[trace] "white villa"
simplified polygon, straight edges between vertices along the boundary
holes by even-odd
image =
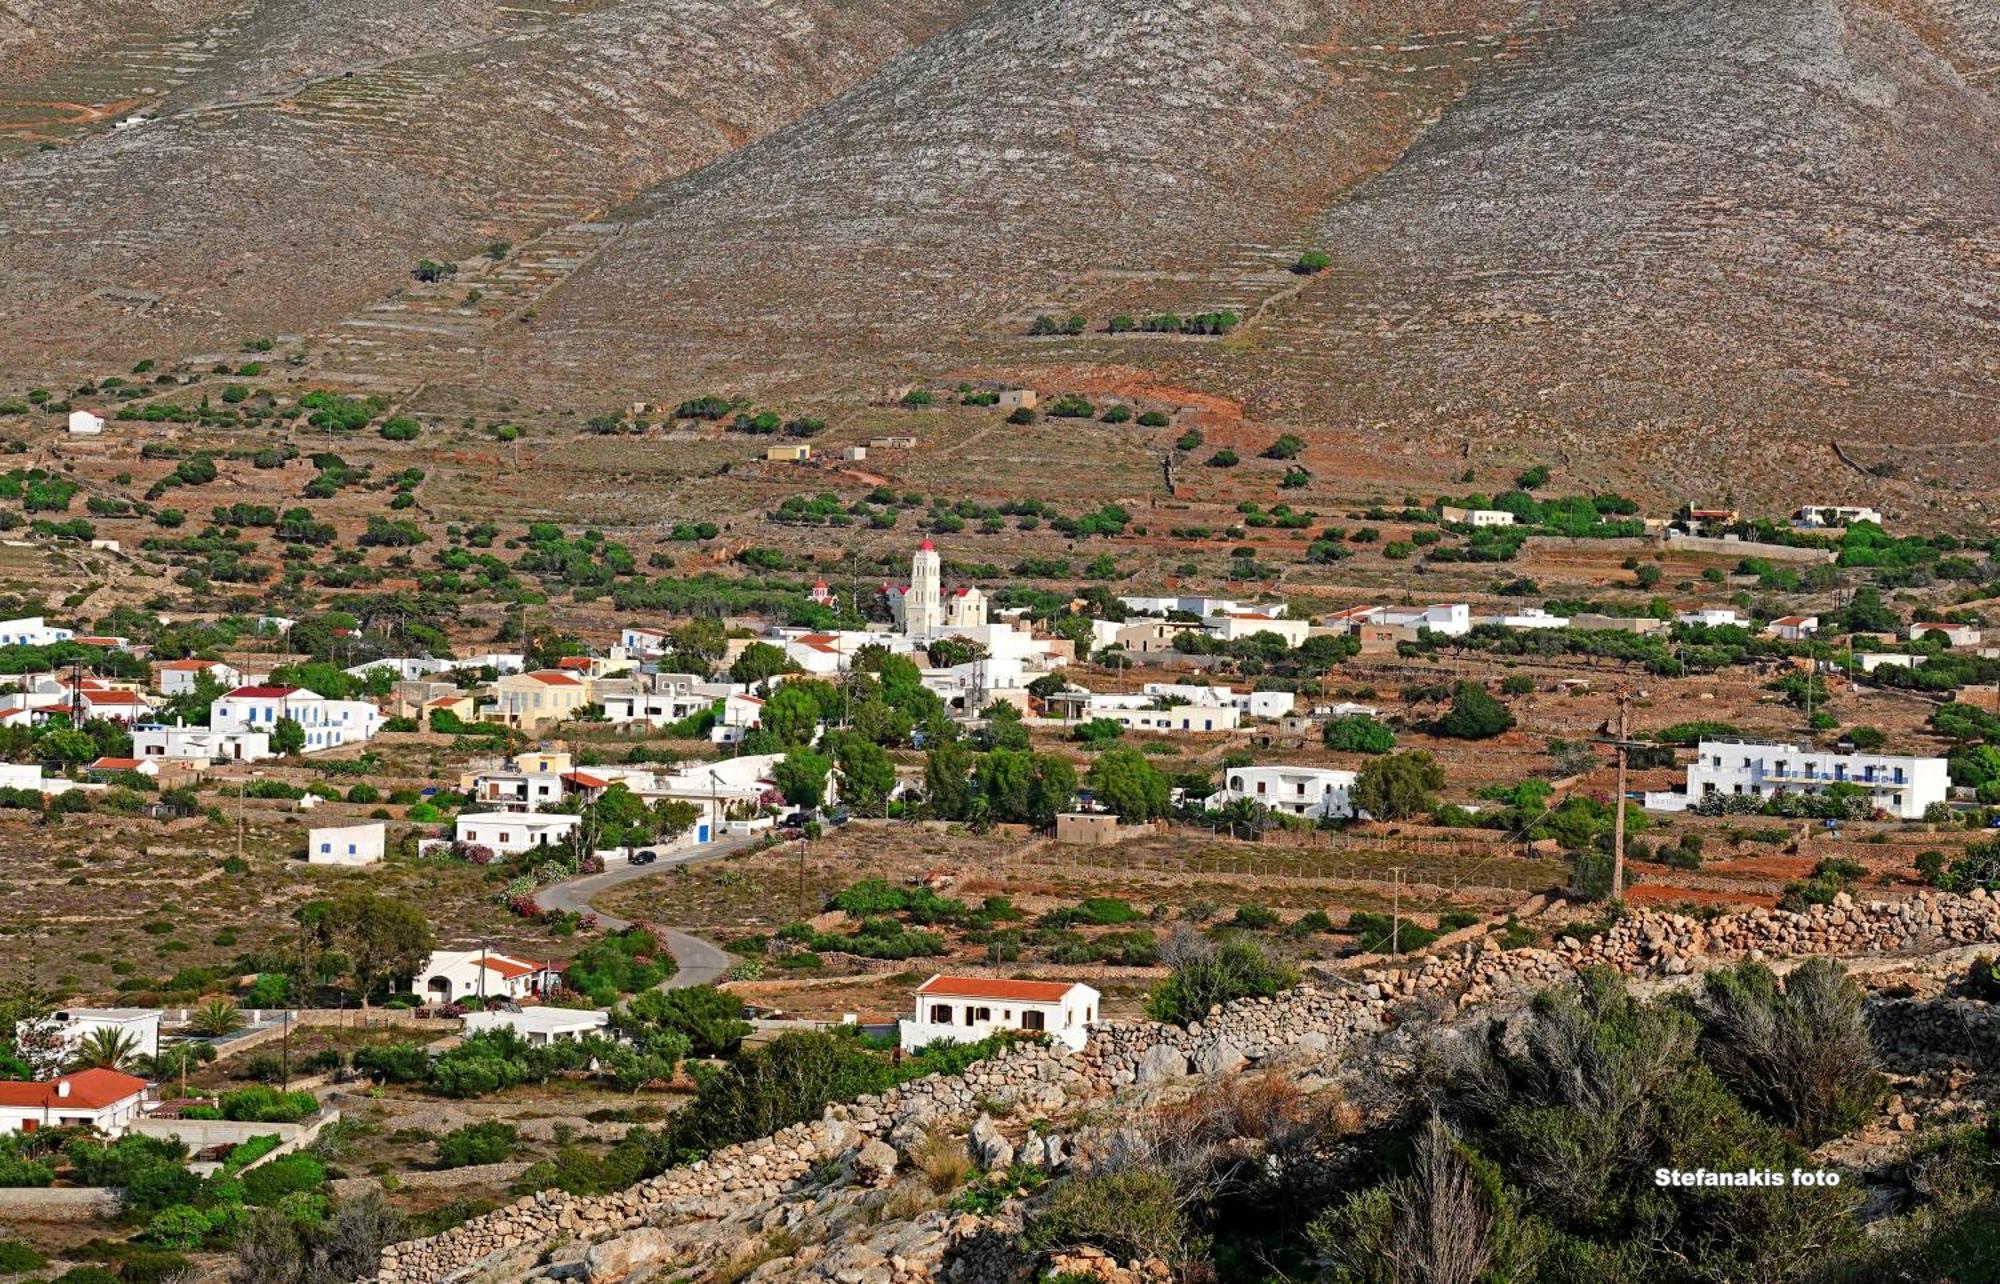
[[[1817,793],[1836,783],[1859,786],[1868,793],[1877,809],[1904,820],[1921,819],[1930,804],[1945,801],[1950,787],[1946,759],[1867,753],[1840,753],[1778,743],[1702,740],[1695,761],[1688,766],[1685,792],[1653,792],[1644,796],[1647,810],[1683,811],[1707,795],[1719,793],[1767,798],[1783,793]]]
[[[609,1013],[605,1011],[538,1006],[516,1011],[479,1011],[467,1013],[463,1020],[465,1033],[469,1035],[502,1028],[511,1030],[531,1045],[578,1041],[588,1035],[608,1034]]]
[[[456,818],[454,832],[455,841],[487,847],[500,854],[516,854],[536,847],[561,843],[567,840],[580,822],[578,815],[556,812],[484,812],[462,814]]]
[[[147,1008],[79,1008],[58,1009],[52,1015],[65,1059],[97,1030],[108,1029],[131,1038],[133,1055],[154,1056],[158,1054],[162,1010]],[[26,1022],[17,1025],[17,1036]]]
[[[309,832],[307,859],[310,864],[357,866],[379,863],[384,857],[386,828],[383,822],[375,821],[346,826],[312,828]]]
[[[268,731],[220,731],[207,727],[144,725],[133,728],[133,755],[139,759],[202,766],[218,761],[258,761],[272,756]]]
[[[1355,771],[1278,765],[1256,765],[1231,768],[1225,773],[1224,786],[1206,800],[1207,810],[1218,810],[1244,797],[1272,810],[1310,819],[1351,818],[1356,814],[1350,794],[1358,775]]]
[[[72,641],[75,635],[73,630],[46,625],[45,617],[37,616],[0,621],[0,646],[48,646],[59,642]]]
[[[372,739],[384,721],[379,710],[368,701],[330,700],[308,689],[281,685],[241,686],[216,699],[210,706],[210,728],[217,731],[273,731],[279,721],[289,718],[300,725],[306,735],[306,753]]]
[[[1002,1030],[1041,1033],[1078,1051],[1085,1045],[1088,1025],[1097,1019],[1100,992],[1084,984],[939,975],[934,975],[915,990],[915,1018],[899,1022],[901,1049],[910,1053],[937,1041],[976,1042]]]
[[[413,979],[412,988],[425,1002],[446,1003],[470,997],[483,999],[502,998],[517,999],[540,993],[561,982],[561,970],[556,964],[533,962],[493,950],[435,951]]]
[[[101,416],[87,410],[77,409],[69,413],[67,421],[67,430],[70,435],[102,435],[107,421]]]

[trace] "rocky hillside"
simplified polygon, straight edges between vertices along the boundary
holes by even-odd
[[[134,129],[100,130],[0,166],[0,243],[6,250],[10,288],[0,302],[0,368],[46,369],[67,358],[172,355],[253,335],[316,330],[406,282],[419,259],[454,260],[614,206],[641,189],[716,159],[862,81],[880,62],[958,17],[964,0],[870,0],[866,3],[721,3],[714,0],[640,0],[608,5],[410,5],[341,0],[318,22],[302,22],[289,5],[253,5],[207,31],[199,56],[170,83],[149,85],[159,118]]]

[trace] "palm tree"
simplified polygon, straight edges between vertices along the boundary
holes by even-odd
[[[210,1038],[228,1034],[242,1027],[245,1023],[243,1015],[235,1002],[225,997],[219,997],[209,1001],[196,1010],[190,1021],[190,1026],[197,1033]]]
[[[200,1041],[189,1041],[161,1047],[157,1055],[139,1058],[137,1065],[148,1077],[158,1082],[165,1082],[179,1077],[215,1060],[217,1053],[212,1044]]]
[[[71,1072],[95,1068],[122,1070],[133,1061],[138,1052],[139,1040],[132,1032],[109,1026],[99,1026],[86,1033],[71,1054],[68,1065]]]

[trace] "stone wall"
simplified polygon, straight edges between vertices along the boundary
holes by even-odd
[[[0,1188],[0,1217],[11,1221],[88,1222],[116,1216],[120,1209],[123,1193],[119,1188],[45,1187],[41,1188]]]
[[[1605,964],[1635,975],[1680,975],[1710,961],[1933,950],[2000,939],[2000,900],[1979,891],[1966,898],[1925,894],[1904,901],[1855,903],[1848,895],[1802,914],[1759,909],[1706,920],[1639,909],[1589,941],[1563,940],[1558,948],[1502,951],[1491,937],[1408,968],[1364,970],[1359,983],[1300,987],[1274,997],[1244,1000],[1216,1009],[1186,1029],[1148,1021],[1100,1022],[1081,1053],[1050,1045],[1017,1045],[957,1076],[934,1076],[826,1109],[822,1118],[715,1152],[702,1161],[658,1175],[622,1192],[597,1199],[543,1191],[428,1239],[393,1246],[384,1253],[378,1284],[445,1284],[465,1278],[488,1256],[536,1248],[559,1237],[591,1241],[673,1218],[698,1218],[774,1198],[831,1160],[852,1156],[875,1140],[905,1149],[935,1123],[963,1124],[992,1107],[1009,1106],[1015,1119],[1045,1117],[1142,1086],[1195,1074],[1223,1073],[1300,1054],[1322,1055],[1396,1023],[1399,1015],[1428,1006],[1461,1009],[1565,980],[1583,965]]]

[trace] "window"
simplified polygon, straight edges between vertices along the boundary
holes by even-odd
[[[978,1022],[989,1022],[992,1020],[991,1009],[988,1007],[980,1007],[976,1009],[976,1014],[974,1019]]]
[[[1021,1029],[1029,1031],[1042,1031],[1046,1029],[1045,1016],[1043,1012],[1033,1009],[1023,1011]]]
[[[948,1025],[952,1023],[953,1017],[953,1010],[949,1004],[935,1004],[931,1009],[931,1023]]]

